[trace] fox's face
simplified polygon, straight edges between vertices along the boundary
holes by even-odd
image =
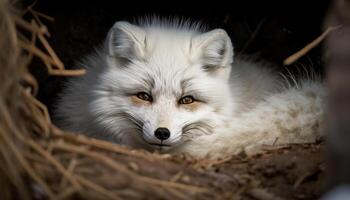
[[[107,62],[109,66],[105,72],[101,74],[96,92],[105,94],[95,95],[99,98],[93,103],[98,104],[98,122],[114,133],[119,142],[133,144],[137,141],[147,147],[165,150],[204,134],[210,134],[214,129],[225,125],[231,112],[230,92],[228,82],[233,54],[231,42],[225,31],[217,29],[206,33],[200,33],[188,30],[180,30],[173,28],[140,27],[124,22],[117,22],[110,31],[107,41],[108,51]]]

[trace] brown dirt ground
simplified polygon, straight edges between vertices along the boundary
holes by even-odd
[[[314,145],[296,145],[272,150],[268,150],[264,153],[249,158],[233,157],[221,163],[201,162],[189,164],[194,168],[203,173],[203,179],[202,184],[214,189],[218,199],[273,199],[273,197],[287,199],[316,199],[320,194],[325,185],[324,164],[324,156],[323,154],[324,148],[322,144]],[[194,176],[188,175],[189,179],[195,179],[194,182],[200,181],[201,175]]]

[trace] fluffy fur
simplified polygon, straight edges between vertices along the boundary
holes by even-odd
[[[243,150],[247,152],[257,152],[264,145],[313,142],[320,136],[325,92],[320,83],[307,80],[293,86],[286,86],[288,81],[284,81],[281,77],[263,64],[240,60],[233,61],[234,56],[231,41],[226,32],[221,29],[205,31],[198,24],[177,20],[171,21],[147,20],[136,26],[126,22],[117,22],[111,29],[103,46],[83,61],[81,65],[87,68],[86,76],[72,79],[68,84],[57,106],[56,121],[61,128],[95,137],[138,148],[155,149],[167,152],[185,152],[198,157],[220,157],[238,153]],[[167,128],[170,133],[169,139],[161,140],[155,136],[156,128]],[[186,104],[182,103],[181,99],[187,96],[192,98],[196,101]],[[146,100],[139,97],[140,93],[147,93],[151,99]]]

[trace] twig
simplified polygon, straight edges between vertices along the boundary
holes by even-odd
[[[33,26],[29,23],[26,21],[22,19],[17,16],[13,16],[13,18],[16,24],[21,27],[27,30],[28,31],[29,31],[36,34],[39,33],[46,34],[48,32],[47,29],[48,28],[42,27],[37,27]]]
[[[23,80],[28,84],[29,84],[32,89],[31,93],[34,97],[38,92],[38,83],[34,77],[29,73],[24,73],[22,77]],[[24,63],[25,66],[28,66],[32,60],[34,55],[32,52],[29,52],[27,57],[25,59],[27,60]],[[36,33],[35,35],[32,31],[31,35],[31,39],[30,43],[33,45],[35,45],[36,41]],[[19,37],[23,35],[19,34]],[[24,35],[23,38],[25,38]]]
[[[38,34],[38,37],[40,41],[43,45],[49,54],[52,58],[57,67],[62,70],[63,68],[64,70],[64,66],[63,64],[54,51],[51,46],[47,41],[45,37],[41,34]]]
[[[342,25],[337,25],[339,26],[333,26],[328,28],[318,37],[310,43],[300,50],[292,55],[285,59],[283,63],[285,65],[290,65],[306,54],[312,49],[321,43],[326,37],[329,33],[342,27]]]
[[[64,69],[66,70],[50,70],[50,68],[48,73],[51,75],[62,76],[80,76],[85,74],[86,72],[86,70],[84,69],[80,69],[68,70]]]
[[[303,181],[310,176],[314,174],[314,172],[309,172],[309,171],[303,174],[297,179],[293,185],[293,188],[298,188]]]
[[[48,15],[35,10],[31,8],[30,7],[30,12],[34,13],[33,14],[34,16],[34,14],[39,16],[49,21],[54,22],[54,18]]]
[[[33,8],[37,3],[39,1],[36,0],[33,2],[29,5],[28,5],[21,15],[22,18],[31,8],[32,10],[32,6]]]
[[[55,63],[51,57],[50,57],[42,51],[36,47],[32,45],[25,42],[19,40],[18,43],[20,47],[32,53],[41,59],[44,63],[47,62],[54,64],[55,64]]]
[[[34,15],[37,15],[50,21],[54,21],[54,18],[38,11],[34,10],[33,7],[37,4],[37,0],[35,1],[25,9],[24,14],[29,11],[30,12]]]
[[[74,154],[68,165],[67,170],[69,173],[73,173],[74,170],[77,164],[77,156],[78,155]],[[67,180],[65,179],[61,179],[61,181],[59,185],[60,185],[60,188],[62,188],[66,187]],[[52,148],[52,145],[49,145],[49,148]],[[51,152],[50,150],[49,152]]]
[[[262,26],[268,18],[268,15],[266,15],[259,23],[255,29],[251,37],[250,38],[245,44],[242,49],[239,53],[240,54],[244,53],[247,48],[248,48],[252,41],[253,41],[260,30]]]
[[[276,137],[272,144],[272,146],[275,146],[279,138],[280,137]]]
[[[54,51],[51,46],[46,39],[42,33],[38,33],[37,35],[39,40],[45,48],[55,63],[58,68],[62,70],[63,68],[64,70],[64,66],[63,64]],[[36,27],[38,29],[43,26],[38,24],[34,21],[32,21],[32,26]]]
[[[252,189],[248,191],[248,195],[249,195],[258,200],[283,200],[283,198],[279,197],[278,197],[275,195],[269,192],[265,189],[261,188],[256,188]]]
[[[46,106],[45,106],[39,101],[31,95],[31,94],[24,91],[24,95],[26,96],[28,101],[32,103],[28,105],[33,105],[32,108],[34,105],[34,109],[31,110],[35,113],[37,114],[33,116],[42,116],[44,118],[41,118],[37,117],[37,118],[36,122],[39,123],[41,128],[42,128],[45,135],[47,137],[49,136],[50,128],[49,129],[51,122],[50,117]]]
[[[77,190],[73,187],[68,187],[68,188],[64,190],[58,195],[57,196],[57,200],[64,199],[69,199],[66,197],[68,197],[75,193],[76,191]]]
[[[177,173],[172,177],[171,177],[170,181],[173,182],[177,182],[179,180],[181,180],[179,179],[183,176],[184,172],[185,171],[180,171]]]
[[[186,195],[185,194],[180,192],[175,189],[171,188],[166,188],[166,190],[172,194],[178,199],[187,200],[191,200],[192,198]]]

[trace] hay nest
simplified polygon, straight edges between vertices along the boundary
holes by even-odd
[[[101,199],[300,199],[314,199],[319,197],[324,180],[324,171],[322,151],[322,144],[296,145],[272,149],[268,149],[263,153],[249,157],[244,155],[234,156],[219,160],[196,160],[184,155],[170,156],[138,150],[134,150],[114,144],[74,134],[66,133],[55,127],[51,122],[46,107],[34,97],[39,87],[36,81],[28,72],[27,67],[31,63],[33,56],[40,58],[47,68],[48,73],[52,75],[77,75],[84,74],[83,70],[70,71],[66,69],[46,39],[50,34],[41,20],[51,20],[50,17],[36,11],[31,7],[19,12],[14,10],[12,5],[6,0],[0,0],[0,59],[1,63],[0,86],[0,182],[1,192],[0,199]],[[32,17],[31,21],[24,20],[23,15]]]

